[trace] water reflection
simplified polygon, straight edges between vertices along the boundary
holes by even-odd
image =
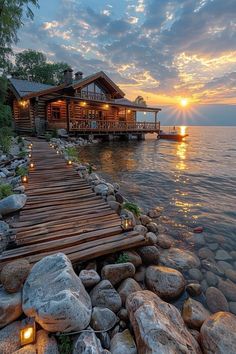
[[[179,159],[178,163],[176,164],[176,168],[181,171],[183,171],[187,170],[187,167],[185,162],[187,150],[187,146],[188,146],[186,142],[183,141],[179,143],[178,142],[176,154]]]

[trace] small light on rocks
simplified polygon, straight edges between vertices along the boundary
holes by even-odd
[[[72,165],[72,161],[71,160],[67,160],[67,165]]]
[[[124,231],[132,230],[134,228],[133,219],[131,217],[127,216],[123,216],[121,220],[121,226]]]
[[[32,161],[30,164],[30,168],[33,169],[34,169],[35,165]]]
[[[22,326],[20,330],[20,338],[21,346],[23,346],[27,344],[34,343],[36,338],[36,325],[34,319],[35,318],[28,318],[22,321]]]
[[[56,153],[59,154],[59,150],[57,150]]]
[[[24,183],[28,183],[28,177],[29,176],[25,175],[21,177],[22,182]]]

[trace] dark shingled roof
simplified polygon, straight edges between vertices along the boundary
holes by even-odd
[[[31,81],[18,79],[12,78],[9,79],[9,80],[12,85],[17,92],[20,97],[23,97],[29,94],[29,93],[36,92],[54,87],[55,86],[40,83]]]

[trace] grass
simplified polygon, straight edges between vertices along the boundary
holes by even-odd
[[[134,203],[130,202],[125,202],[124,204],[123,202],[122,208],[130,211],[136,216],[139,217],[141,213],[141,211],[139,207],[139,206]]]
[[[20,177],[25,176],[28,174],[28,168],[21,166],[16,169],[16,175],[18,176],[22,176]]]
[[[129,260],[130,260],[128,255],[125,253],[121,253],[117,259],[115,263],[116,263],[116,264],[129,262]]]
[[[75,148],[77,147],[68,147],[64,149],[65,154],[69,157],[67,158],[75,162],[79,162],[78,153],[77,149]]]
[[[59,353],[62,354],[71,354],[73,350],[72,341],[70,337],[69,336],[65,336],[61,335],[58,338],[58,345]]]
[[[13,194],[13,190],[11,185],[9,184],[1,184],[0,187],[0,199],[6,198],[7,197]]]

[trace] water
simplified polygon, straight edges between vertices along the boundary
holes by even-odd
[[[206,234],[215,234],[236,240],[236,127],[188,127],[189,138],[182,142],[175,142],[155,139],[153,135],[148,136],[145,141],[138,141],[103,143],[82,149],[80,155],[82,159],[94,163],[97,168],[97,172],[110,182],[118,182],[121,187],[121,191],[129,200],[138,204],[145,212],[156,207],[164,207],[163,215],[175,221],[176,231],[178,223],[190,229],[199,226],[203,226]]]

